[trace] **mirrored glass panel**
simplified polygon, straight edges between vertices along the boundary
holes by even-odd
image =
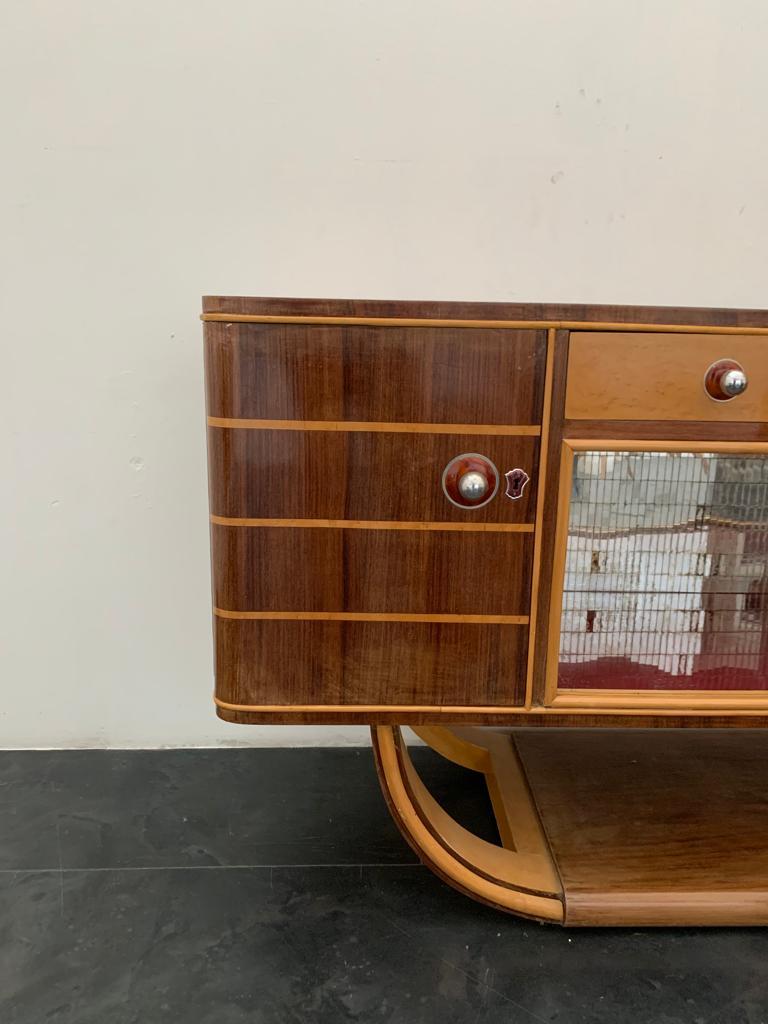
[[[768,690],[768,456],[706,453],[591,451],[575,452],[564,583],[558,674],[559,688],[609,688],[685,690]]]

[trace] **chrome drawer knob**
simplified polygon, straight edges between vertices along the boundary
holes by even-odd
[[[704,377],[704,384],[705,390],[709,397],[716,401],[728,401],[742,394],[747,388],[748,380],[743,367],[733,359],[721,359],[712,364],[707,370]]]
[[[479,453],[466,453],[455,457],[447,464],[442,475],[442,485],[445,496],[454,505],[465,510],[474,510],[482,507],[493,499],[499,488],[499,471],[491,460]]]
[[[725,393],[731,397],[735,397],[743,393],[747,386],[747,377],[743,370],[739,369],[731,369],[722,377],[722,388]]]
[[[478,501],[486,495],[489,487],[489,482],[487,478],[477,471],[470,471],[463,474],[458,481],[458,489],[462,497],[468,501],[473,503]]]

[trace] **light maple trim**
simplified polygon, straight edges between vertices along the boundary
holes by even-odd
[[[538,842],[531,843],[538,820],[519,766],[515,764],[515,756],[509,736],[501,736],[498,751],[508,748],[512,758],[500,756],[497,769],[492,768],[485,778],[490,797],[499,775],[509,775],[509,803],[494,805],[494,813],[501,817],[499,828],[502,845],[493,844],[476,836],[448,815],[427,789],[414,767],[406,746],[402,741],[398,744],[397,756],[405,789],[421,821],[446,850],[462,864],[489,881],[511,889],[525,891],[537,896],[560,897],[562,889],[543,835],[539,829]],[[522,784],[515,787],[516,778]]]
[[[638,708],[652,714],[659,708],[683,709],[694,714],[705,708],[720,711],[748,709],[759,709],[764,713],[768,712],[768,691],[758,690],[676,690],[604,689],[564,689],[559,689],[551,704],[553,708],[571,711],[572,706],[588,709],[609,708],[613,709]]]
[[[374,612],[278,611],[229,610],[214,608],[214,614],[219,618],[239,620],[336,621],[365,622],[404,622],[521,625],[527,625],[529,621],[528,615],[439,614],[433,613],[382,613]]]
[[[205,322],[314,325],[342,326],[349,325],[395,327],[430,327],[504,329],[510,330],[529,329],[558,329],[594,331],[721,334],[744,335],[768,335],[768,327],[758,327],[670,324],[654,324],[566,320],[509,320],[473,319],[340,316],[305,316],[241,314],[213,312],[202,313],[200,319]]]
[[[210,518],[211,524],[230,527],[268,527],[375,530],[414,531],[439,531],[492,532],[527,533],[534,532],[535,527],[534,523],[494,523],[490,522],[466,523],[423,521],[376,521],[333,519],[282,519],[226,517],[212,514]]]
[[[427,745],[446,759],[466,769],[486,774],[492,770],[489,749],[467,737],[455,729],[444,726],[422,725],[408,726],[412,732]]]
[[[529,424],[507,425],[435,423],[417,422],[305,420],[255,419],[207,416],[208,426],[224,429],[276,430],[297,431],[358,432],[393,433],[456,434],[514,436],[540,436],[542,426]]]
[[[535,516],[535,533],[530,596],[530,616],[526,675],[525,706],[531,707],[533,699],[533,680],[535,668],[535,645],[538,614],[538,599],[541,565],[541,550],[544,538],[543,531],[543,522],[545,511],[547,466],[554,366],[555,330],[551,328],[547,334],[547,350],[542,415],[542,428],[537,475],[537,502]]]
[[[665,707],[651,708],[623,708],[596,706],[591,708],[582,706],[574,707],[535,706],[531,708],[507,705],[484,706],[460,705],[372,704],[243,704],[227,702],[214,696],[215,705],[225,710],[249,713],[282,713],[313,714],[335,716],[346,713],[369,714],[400,714],[427,713],[435,716],[460,714],[473,717],[488,715],[545,716],[576,716],[667,717],[680,717],[688,714],[698,717],[720,717],[727,715],[740,718],[759,717],[764,718],[768,713],[766,709],[751,708],[737,709],[720,708],[682,709]]]
[[[380,726],[373,728],[376,756],[380,769],[382,782],[401,827],[433,870],[460,889],[485,902],[528,916],[562,922],[564,909],[561,900],[552,896],[537,895],[512,888],[516,875],[529,875],[532,882],[540,877],[539,866],[544,860],[504,850],[475,837],[443,812],[433,799],[415,774],[406,753],[405,763],[401,765],[397,750],[396,727]],[[500,865],[509,879],[505,884],[486,876],[497,870]],[[426,826],[423,817],[430,821],[432,829]]]
[[[721,714],[730,710],[765,714],[768,709],[768,691],[761,702],[753,696],[761,691],[647,691],[616,688],[608,690],[565,690],[558,687],[560,636],[574,453],[579,451],[678,452],[707,453],[768,453],[768,442],[723,441],[581,439],[567,438],[562,443],[558,493],[558,504],[547,654],[544,703],[553,710],[570,714],[582,710],[587,713],[636,713],[654,715],[662,713]]]
[[[548,848],[537,813],[534,809],[521,761],[511,734],[477,727],[445,726],[410,726],[417,736],[443,757],[470,770],[481,772],[484,776],[503,846],[518,853],[542,856],[549,861]],[[560,892],[559,881],[553,870],[548,877],[547,887]]]
[[[631,439],[593,439],[565,438],[562,443],[574,451],[626,451],[716,453],[723,452],[768,453],[768,441],[715,441]]]
[[[568,442],[562,442],[557,500],[558,504],[555,531],[555,544],[552,568],[548,641],[546,651],[546,666],[544,704],[550,704],[557,694],[557,677],[559,658],[563,592],[570,506],[570,490],[574,457],[574,447]]]

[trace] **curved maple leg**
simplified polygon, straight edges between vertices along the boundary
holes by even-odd
[[[638,730],[501,731],[430,726],[413,730],[439,754],[484,776],[499,828],[500,846],[481,840],[451,818],[432,797],[415,770],[398,727],[381,726],[373,729],[374,749],[381,783],[393,817],[422,860],[440,877],[467,895],[505,911],[573,926],[764,926],[768,921],[768,863],[765,854],[768,735],[764,730],[670,730],[664,735]]]
[[[421,860],[444,881],[471,897],[502,910],[538,919],[562,922],[564,914],[560,883],[516,754],[508,735],[482,729],[419,728],[415,730],[433,749],[464,767],[484,773],[503,845],[495,845],[477,837],[454,820],[437,803],[422,782],[411,761],[398,726],[376,726],[372,728],[373,749],[381,785],[394,820]]]

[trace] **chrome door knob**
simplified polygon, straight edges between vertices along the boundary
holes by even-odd
[[[715,401],[728,401],[742,394],[747,388],[748,380],[743,367],[733,359],[721,359],[712,364],[707,370],[704,377],[704,385],[706,393]]]
[[[458,481],[458,489],[462,497],[468,501],[473,503],[483,498],[487,493],[489,486],[489,479],[477,471],[470,471],[463,474]]]
[[[465,510],[474,510],[482,507],[492,500],[498,491],[500,474],[493,462],[485,456],[475,453],[466,453],[455,457],[446,466],[442,475],[442,485],[445,496],[454,505]]]

